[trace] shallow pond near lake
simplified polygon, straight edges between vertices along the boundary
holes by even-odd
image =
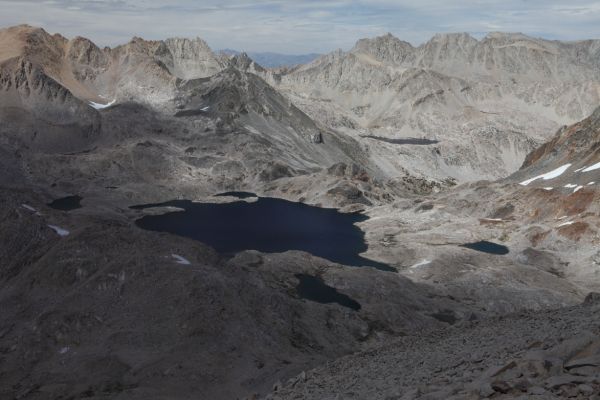
[[[79,196],[75,195],[76,196],[69,196],[62,198],[57,199],[47,204],[51,208],[64,211],[68,211],[80,208],[82,207],[80,203],[83,198]]]
[[[486,241],[479,241],[479,242],[464,244],[460,246],[463,247],[482,252],[499,255],[504,255],[509,253],[509,249],[505,246],[497,244],[492,242]]]

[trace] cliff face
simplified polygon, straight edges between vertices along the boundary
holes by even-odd
[[[202,78],[214,75],[223,69],[224,65],[212,51],[206,42],[199,38],[191,40],[187,39],[174,38],[172,39],[167,39],[164,43],[170,55],[167,59],[169,63],[168,65],[172,74],[182,79],[191,79]]]
[[[409,43],[399,39],[388,33],[387,35],[370,39],[363,39],[359,40],[351,51],[353,53],[368,54],[378,61],[396,64],[399,65],[410,65],[414,63],[416,58],[416,49]]]
[[[531,182],[531,186],[556,186],[556,181],[574,186],[565,188],[571,190],[581,186],[580,190],[584,187],[592,190],[596,185],[586,185],[591,182],[600,182],[600,108],[597,108],[591,116],[573,125],[561,128],[552,139],[528,154],[520,171],[515,174],[516,179],[528,175],[537,176],[536,171],[541,173],[562,168],[565,170],[561,174],[556,173],[556,179],[540,179]]]

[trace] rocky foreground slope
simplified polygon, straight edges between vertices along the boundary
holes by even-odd
[[[402,400],[425,399],[431,400],[498,399],[597,399],[600,392],[600,333],[597,323],[600,311],[597,295],[591,296],[581,306],[535,313],[524,313],[478,323],[470,323],[442,330],[430,335],[406,337],[378,349],[342,358],[317,369],[302,373],[276,389],[267,399],[395,399]]]
[[[88,206],[72,211],[58,211],[46,206],[47,198],[25,189],[1,189],[0,268],[0,304],[4,317],[0,323],[0,397],[26,399],[71,398],[168,399],[234,399],[267,392],[273,384],[319,364],[387,340],[396,335],[440,328],[446,324],[440,316],[449,310],[460,318],[469,318],[473,309],[397,274],[368,268],[346,267],[296,251],[270,255],[249,251],[225,258],[201,243],[168,234],[142,231],[133,224],[137,211],[99,212],[100,207]],[[300,294],[298,275],[312,276],[351,299],[358,307],[305,300]]]

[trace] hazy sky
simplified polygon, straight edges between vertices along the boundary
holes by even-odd
[[[437,32],[469,32],[477,36],[489,31],[523,32],[529,35],[568,40],[600,37],[600,1],[580,0],[563,1],[545,0],[507,0],[497,1],[475,0],[358,0],[354,1],[334,0],[307,0],[303,1],[269,0],[174,0],[170,1],[148,0],[0,0],[0,26],[8,26],[24,23],[42,27],[52,33],[59,32],[69,37],[78,35],[88,37],[100,45],[114,45],[126,42],[133,36],[141,36],[148,39],[161,39],[169,37],[203,37],[214,49],[231,48],[248,51],[273,51],[291,54],[314,52],[327,52],[337,48],[349,49],[358,38],[371,37],[389,32],[414,44],[420,44]]]

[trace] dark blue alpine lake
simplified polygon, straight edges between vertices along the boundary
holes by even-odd
[[[341,213],[334,209],[321,208],[274,198],[259,198],[254,202],[237,201],[223,204],[203,203],[196,203],[186,200],[178,200],[157,204],[134,206],[130,208],[137,209],[172,206],[184,210],[158,215],[147,215],[137,220],[136,225],[143,229],[162,232],[167,232],[197,240],[209,245],[221,253],[227,254],[252,249],[267,253],[277,253],[292,250],[304,251],[340,264],[352,266],[368,266],[388,271],[396,271],[388,265],[361,257],[359,254],[367,250],[363,232],[354,223],[365,221],[368,217],[360,213],[347,214]]]
[[[322,278],[305,274],[297,274],[295,275],[299,282],[296,288],[297,293],[301,298],[325,304],[332,303],[336,303],[340,305],[357,311],[361,309],[361,305],[358,302],[346,295],[338,292],[337,289],[327,285],[323,282]]]
[[[82,207],[80,203],[83,198],[79,196],[75,195],[73,196],[69,196],[62,198],[57,199],[47,204],[51,208],[64,211],[68,211],[77,209]]]
[[[481,241],[477,242],[460,245],[463,247],[482,252],[498,255],[504,255],[509,253],[509,249],[505,246],[495,243],[487,241]]]

